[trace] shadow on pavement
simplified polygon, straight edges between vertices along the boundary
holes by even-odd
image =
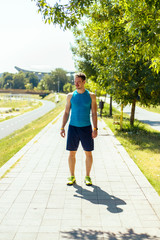
[[[116,234],[112,232],[108,232],[98,231],[93,230],[73,229],[72,231],[66,232],[62,232],[64,238],[72,240],[71,239],[91,240],[89,239],[100,240],[104,239],[107,240],[148,240],[157,240],[160,238],[156,236],[152,236],[147,233],[137,233],[132,229],[128,229],[126,233],[119,232]]]
[[[74,184],[74,188],[76,189],[77,196],[76,194],[73,196],[84,199],[88,201],[89,201],[94,204],[104,205],[108,208],[105,210],[107,210],[112,213],[119,213],[123,211],[123,209],[117,206],[122,205],[126,205],[126,202],[123,200],[112,195],[111,195],[104,191],[98,186],[94,185],[87,187],[87,189],[80,186],[76,184]]]
[[[144,120],[139,120],[142,122],[148,124],[152,126],[160,126],[160,121],[156,121]]]

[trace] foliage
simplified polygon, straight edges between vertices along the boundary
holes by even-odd
[[[55,92],[63,92],[63,87],[68,81],[69,83],[69,77],[68,79],[67,73],[66,71],[60,68],[56,68],[58,69],[55,69],[55,71],[52,71],[51,74],[45,74],[43,78],[39,83],[38,85],[38,89],[45,90],[51,90]]]
[[[43,79],[45,78],[41,79],[41,80],[38,84],[37,89],[40,90],[46,90],[47,89],[47,85],[45,80]],[[43,77],[47,78],[47,75],[49,74],[47,74]]]
[[[38,85],[38,81],[39,81],[37,76],[33,73],[28,72],[24,73],[25,72],[20,72],[15,74],[7,72],[4,72],[0,80],[1,83],[0,84],[1,88],[10,89],[32,89]]]
[[[25,89],[25,81],[26,83],[25,78],[25,73],[21,72],[14,74],[13,79],[13,88],[16,89]]]
[[[24,73],[25,72],[19,72],[15,74],[9,73],[7,72],[3,73],[2,77],[0,79],[0,86],[1,88],[12,89],[31,89],[48,90],[59,91],[63,92],[63,87],[65,84],[66,83],[70,81],[69,77],[67,76],[67,72],[64,70],[60,68],[57,68],[49,74],[45,74],[43,78],[39,83],[39,81],[38,77],[33,73],[32,72],[28,72]]]
[[[106,93],[105,89],[101,88],[99,84],[89,79],[88,80],[85,85],[86,89],[87,89],[91,92],[95,93],[96,95],[96,96],[100,97],[98,96],[106,95]]]
[[[45,22],[51,24],[51,23],[56,24],[57,24],[65,29],[70,28],[78,24],[83,15],[88,13],[88,8],[93,1],[94,0],[71,0],[66,3],[62,4],[61,5],[60,1],[56,1],[53,5],[49,4],[46,0],[33,0],[31,1],[35,1],[38,8],[38,13],[39,11],[42,15]]]
[[[75,90],[75,86],[70,83],[66,83],[63,87],[63,92],[66,93],[73,92]]]
[[[131,118],[131,124],[133,124],[134,118],[135,104],[138,99],[143,104],[148,105],[152,104],[157,105],[160,101],[159,97],[160,91],[160,75],[154,72],[150,68],[150,60],[139,59],[139,55],[140,54],[129,50],[135,43],[134,37],[131,38],[130,34],[126,31],[125,26],[121,21],[124,11],[122,6],[115,5],[112,1],[105,5],[96,5],[92,7],[90,12],[91,16],[89,21],[85,24],[83,29],[75,31],[76,41],[77,46],[73,48],[73,52],[77,53],[76,57],[78,66],[83,67],[86,72],[86,63],[88,60],[92,70],[97,73],[97,80],[101,86],[105,86],[116,101],[125,104],[132,103],[133,107]],[[79,58],[77,58],[78,54]]]
[[[54,79],[51,75],[47,74],[45,74],[43,78],[39,83],[38,88],[40,88],[42,90],[52,90],[53,92],[54,86],[55,84]]]
[[[33,87],[32,83],[28,83],[25,85],[25,89],[29,89],[29,90],[33,89]]]
[[[13,78],[13,74],[12,73],[4,72],[1,78],[1,85],[2,89],[3,87],[7,89],[8,88],[9,88],[13,87],[13,83],[12,82]]]
[[[152,104],[157,105],[160,101],[159,97],[160,91],[160,77],[159,73],[160,67],[160,27],[159,23],[160,17],[160,4],[158,0],[151,1],[151,0],[102,0],[97,1],[87,0],[89,1],[79,0],[75,1],[71,0],[66,4],[62,5],[61,3],[57,2],[51,6],[44,0],[35,0],[40,11],[43,15],[46,21],[50,23],[58,24],[66,29],[77,25],[84,14],[89,18],[85,20],[83,31],[75,31],[76,41],[77,47],[73,47],[73,51],[78,68],[84,71],[90,79],[98,82],[100,86],[106,87],[114,99],[125,104],[132,103],[131,123],[133,123],[136,101],[139,100],[143,104],[148,105]]]
[[[125,30],[134,41],[134,45],[130,46],[130,51],[138,55],[137,60],[138,62],[141,58],[146,61],[150,60],[150,66],[154,71],[158,73],[160,69],[160,32],[160,27],[159,23],[160,17],[160,0],[140,0],[142,1],[136,0],[135,1],[129,0],[116,0],[115,3],[122,7],[124,13],[121,18],[121,23],[124,24]]]
[[[32,72],[28,72],[25,74],[25,78],[27,78],[27,83],[28,83],[32,85],[32,89],[35,87],[37,87],[39,80],[37,76],[33,73]]]
[[[49,23],[57,24],[65,29],[70,28],[76,26],[80,21],[84,15],[89,17],[93,17],[93,12],[89,9],[95,4],[95,8],[97,8],[97,12],[94,16],[101,21],[105,20],[109,22],[107,23],[115,26],[112,31],[106,32],[110,38],[111,42],[114,37],[118,39],[119,35],[122,35],[122,32],[119,26],[123,26],[123,31],[127,33],[129,38],[133,40],[133,44],[129,46],[129,51],[136,55],[134,60],[138,61],[142,60],[150,62],[150,67],[154,69],[158,73],[160,69],[160,29],[159,23],[160,17],[160,4],[159,0],[126,0],[101,0],[97,1],[91,0],[70,0],[61,5],[60,1],[56,1],[51,5],[45,0],[31,0],[35,1],[38,8],[38,12],[42,14],[45,23]],[[118,17],[116,22],[109,21],[109,20],[113,18]],[[111,10],[106,14],[103,12],[107,9]],[[102,6],[103,11],[102,13],[98,6]]]
[[[61,92],[63,92],[63,87],[69,80],[69,78],[67,76],[67,72],[61,68],[56,68],[55,71],[53,71],[51,72],[51,76],[53,76],[55,82],[55,86],[54,91]]]

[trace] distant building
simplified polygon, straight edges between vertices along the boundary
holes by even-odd
[[[15,69],[20,72],[21,71],[25,73],[30,72],[30,73],[34,73],[39,79],[39,81],[42,79],[45,74],[49,74],[52,72],[42,72],[27,70],[23,69],[16,66],[15,65]]]
[[[20,68],[16,66],[15,65],[15,69],[20,72],[21,71],[25,73],[27,72],[34,73],[39,79],[39,81],[42,79],[45,74],[51,74],[51,72],[45,72],[35,71],[27,70]],[[67,75],[71,75],[70,76],[71,79],[72,77],[75,73],[76,72],[67,72]]]

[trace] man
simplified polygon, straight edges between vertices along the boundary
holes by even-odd
[[[75,175],[76,152],[80,141],[85,152],[86,158],[86,174],[85,181],[86,185],[93,185],[90,177],[90,173],[93,161],[92,152],[94,149],[94,144],[93,140],[97,135],[97,111],[96,96],[92,93],[85,89],[85,83],[86,77],[84,73],[77,73],[75,77],[74,81],[76,89],[75,91],[67,95],[67,101],[63,117],[61,131],[60,133],[62,137],[65,137],[65,130],[64,128],[68,120],[71,109],[71,114],[69,126],[68,130],[67,143],[67,147],[66,149],[70,151],[68,160],[70,172],[71,176],[68,179],[67,185],[72,185],[76,182]],[[90,118],[90,109],[92,113],[93,131],[92,128]]]

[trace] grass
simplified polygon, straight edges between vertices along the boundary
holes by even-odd
[[[8,113],[2,112],[0,112],[0,122],[10,119],[26,112],[31,111],[43,105],[42,104],[42,103],[38,101],[34,100],[30,98],[30,96],[29,95],[28,100],[24,99],[20,100],[21,99],[10,99],[8,94],[1,94],[0,97],[0,108],[10,108],[10,110],[6,112]]]
[[[160,106],[154,106],[146,107],[142,105],[138,104],[138,106],[148,111],[158,113],[160,114]]]
[[[10,135],[0,140],[0,153],[1,151],[0,160],[0,167],[3,165],[12,157],[23,147],[36,135],[48,124],[64,109],[65,103],[65,98],[67,98],[63,95],[59,97],[61,98],[60,102],[56,105],[56,108],[55,108],[43,116],[39,118],[31,123],[27,125],[21,129],[16,131]]]
[[[152,129],[149,125],[142,123],[139,121],[135,121],[134,127],[131,127],[129,121],[129,117],[126,113],[124,116],[123,125],[123,129],[121,132],[118,125],[114,125],[113,122],[113,118],[107,116],[108,111],[109,113],[109,108],[108,104],[105,104],[105,107],[103,117],[104,120],[108,126],[113,132],[116,137],[120,142],[137,165],[158,193],[160,196],[160,132],[157,131]],[[116,111],[113,107],[113,114],[117,114],[117,109]]]

